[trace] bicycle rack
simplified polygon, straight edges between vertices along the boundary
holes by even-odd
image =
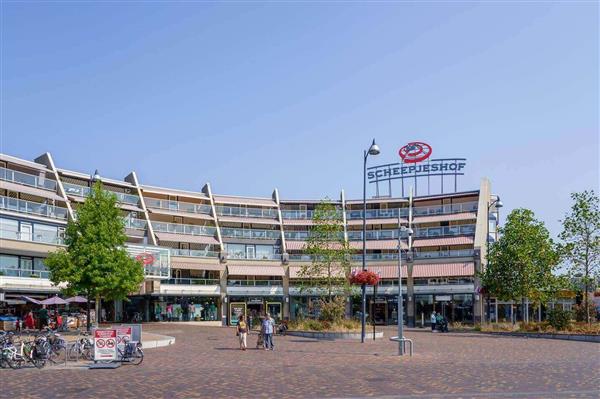
[[[404,337],[400,339],[399,338],[398,336],[392,336],[394,337],[390,337],[390,341],[394,341],[398,342],[402,345],[403,353],[406,353],[406,344],[410,345],[409,346],[409,353],[412,358],[413,354],[413,341]]]

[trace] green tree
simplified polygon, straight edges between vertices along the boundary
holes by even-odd
[[[130,293],[137,290],[144,279],[143,268],[140,262],[130,257],[124,246],[126,239],[123,220],[116,205],[116,196],[104,190],[101,183],[97,181],[84,203],[77,208],[77,218],[68,222],[65,234],[65,243],[67,248],[50,254],[45,262],[51,274],[51,279],[55,284],[66,283],[65,291],[70,294],[79,293],[86,295],[88,302],[87,328],[90,329],[89,307],[91,298],[95,298],[98,305],[100,297],[108,299],[123,299]]]
[[[584,287],[583,292],[586,315],[586,322],[591,323],[592,317],[590,310],[588,294],[594,280],[598,278],[600,255],[600,200],[593,190],[575,193],[570,195],[574,202],[570,211],[562,221],[563,229],[559,237],[562,241],[560,248],[563,260],[569,265],[570,274],[581,281]]]
[[[502,300],[523,301],[526,297],[537,304],[550,300],[562,286],[562,279],[553,274],[558,264],[559,257],[554,244],[543,222],[536,220],[532,211],[527,209],[515,209],[508,216],[504,227],[499,228],[500,238],[490,246],[490,254],[487,265],[481,276],[483,285],[490,295]]]
[[[312,259],[311,264],[306,264],[300,267],[299,276],[305,281],[301,289],[315,289],[315,293],[321,293],[321,288],[325,287],[326,295],[322,300],[323,304],[329,307],[336,306],[344,306],[343,302],[334,300],[335,294],[348,292],[350,287],[347,278],[350,272],[350,249],[344,237],[344,226],[341,212],[329,200],[325,200],[315,207],[313,215],[313,224],[304,249],[306,253],[311,255]],[[339,310],[332,310],[327,314],[340,314]]]

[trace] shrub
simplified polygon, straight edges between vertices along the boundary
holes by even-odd
[[[572,315],[570,311],[566,311],[557,307],[550,310],[547,315],[547,320],[550,326],[559,331],[568,329],[569,327]]]
[[[344,297],[335,297],[330,301],[320,300],[320,314],[319,318],[324,321],[332,322],[336,322],[341,320],[344,318],[345,312],[346,301]]]
[[[574,315],[576,321],[587,322],[586,306],[584,301],[579,305],[575,305],[573,308]],[[597,320],[598,312],[594,302],[588,299],[587,304],[587,308],[589,308],[589,312],[590,316],[592,322]]]

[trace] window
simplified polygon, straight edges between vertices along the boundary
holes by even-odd
[[[272,259],[274,258],[274,254],[277,253],[277,252],[273,246],[267,245],[256,245],[256,258],[259,259]]]
[[[249,259],[255,259],[256,257],[256,251],[254,246],[250,245],[249,245],[247,246],[246,247],[246,258]]]
[[[33,265],[35,271],[47,271],[47,267],[45,266],[44,259],[42,258],[34,258]]]
[[[19,235],[19,230],[18,221],[16,220],[4,218],[0,218],[0,238],[14,239],[18,239]]]
[[[37,241],[50,243],[54,243],[57,241],[58,233],[58,229],[56,226],[52,226],[40,224],[34,224],[34,240]]]
[[[32,271],[33,269],[33,259],[28,257],[21,257],[20,260],[20,269],[23,270],[28,271]]]
[[[11,276],[18,276],[19,258],[16,256],[4,255],[0,255],[0,273],[4,275]]]
[[[244,244],[226,244],[226,251],[229,258],[234,259],[242,259],[245,257],[245,253],[246,249]]]

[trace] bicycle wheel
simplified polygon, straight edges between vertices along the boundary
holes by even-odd
[[[40,369],[44,368],[46,364],[46,360],[43,358],[37,357],[35,356],[30,359],[30,360],[35,367],[39,369]]]
[[[137,365],[141,364],[143,360],[144,356],[143,351],[141,347],[137,346],[132,352],[129,360],[131,364]]]

